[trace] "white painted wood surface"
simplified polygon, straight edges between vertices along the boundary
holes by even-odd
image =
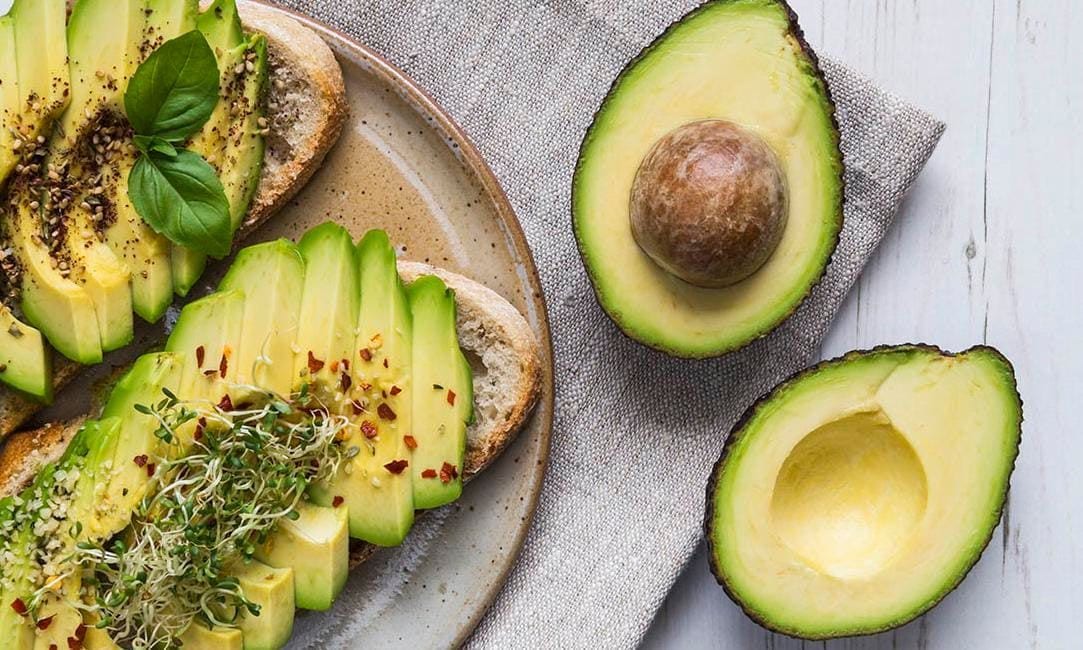
[[[802,642],[766,632],[747,619],[713,582],[702,547],[666,603],[648,637],[645,648],[937,648],[950,649],[1083,648],[1083,435],[1075,409],[1083,406],[1083,312],[1079,297],[1083,282],[1083,74],[1083,5],[1069,0],[791,0],[811,44],[820,51],[845,62],[945,120],[949,128],[885,241],[842,311],[824,349],[825,358],[882,343],[925,341],[956,351],[981,342],[999,347],[1014,363],[1025,405],[1023,440],[1005,516],[983,557],[960,587],[930,613],[899,630],[875,636],[822,643]]]

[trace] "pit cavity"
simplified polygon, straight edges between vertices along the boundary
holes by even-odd
[[[849,415],[819,427],[806,436],[791,450],[776,479],[771,504],[772,525],[782,541],[812,569],[839,579],[849,580],[871,577],[887,566],[915,529],[925,510],[927,501],[927,482],[922,463],[908,441],[880,411]]]

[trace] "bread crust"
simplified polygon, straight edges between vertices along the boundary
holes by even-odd
[[[235,247],[298,193],[320,166],[339,136],[349,113],[342,71],[328,45],[312,30],[287,15],[250,0],[239,0],[238,5],[244,28],[266,34],[271,65],[269,103],[278,103],[285,112],[290,104],[285,95],[303,90],[295,101],[305,103],[307,119],[291,121],[290,140],[268,147],[263,174],[247,215],[234,239]],[[31,418],[44,405],[10,389],[0,389],[0,442]],[[50,350],[54,357],[53,389],[58,392],[80,373],[85,367]],[[291,83],[280,88],[275,83],[288,75]],[[273,127],[276,123],[274,110],[267,113]]]

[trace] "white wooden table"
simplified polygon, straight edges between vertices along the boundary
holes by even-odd
[[[809,40],[816,50],[845,62],[945,120],[949,128],[890,232],[839,316],[823,352],[826,357],[882,343],[921,341],[956,350],[981,342],[996,346],[1014,362],[1024,403],[1023,441],[1004,518],[983,556],[963,584],[930,613],[892,633],[822,644],[802,642],[766,632],[747,619],[714,583],[701,547],[651,629],[645,648],[941,648],[948,649],[1083,648],[1083,428],[1073,409],[1083,406],[1083,138],[1083,5],[1063,0],[791,0]]]

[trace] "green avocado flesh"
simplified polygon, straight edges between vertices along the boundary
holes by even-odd
[[[51,400],[53,379],[48,344],[67,357],[84,365],[100,363],[104,353],[124,346],[133,339],[135,315],[151,323],[161,320],[176,293],[186,296],[204,271],[206,256],[176,247],[142,220],[129,198],[128,179],[139,154],[132,144],[123,101],[128,82],[140,64],[164,42],[198,28],[203,32],[220,60],[220,102],[211,118],[187,146],[208,158],[225,187],[234,231],[244,218],[262,172],[264,128],[262,101],[268,73],[265,36],[243,32],[234,0],[217,0],[200,14],[198,0],[76,0],[68,16],[65,0],[17,0],[8,16],[0,17],[0,237],[13,256],[0,261],[3,273],[0,319],[22,335],[0,337],[0,382],[43,402]]]
[[[471,416],[473,389],[470,369],[457,341],[455,296],[438,277],[421,277],[405,288],[397,271],[395,249],[384,231],[369,231],[357,245],[343,227],[328,222],[305,233],[298,244],[279,239],[241,249],[216,292],[185,305],[162,351],[142,355],[113,387],[97,420],[87,420],[57,464],[41,472],[33,488],[66,506],[64,521],[56,531],[21,525],[27,518],[13,500],[0,501],[0,553],[10,550],[13,561],[0,567],[0,598],[29,602],[44,580],[40,546],[55,538],[67,552],[49,561],[65,566],[77,548],[113,549],[117,541],[133,543],[150,522],[192,506],[172,501],[180,481],[167,468],[199,456],[197,468],[211,466],[221,431],[247,433],[236,421],[266,404],[292,423],[303,415],[341,423],[323,442],[338,453],[320,484],[302,482],[289,509],[274,505],[273,522],[251,540],[250,561],[238,550],[223,556],[221,568],[259,612],[242,612],[233,623],[212,625],[206,618],[185,619],[173,633],[189,648],[280,648],[290,639],[295,609],[329,610],[347,581],[351,538],[389,547],[401,542],[410,531],[416,510],[453,502],[461,493],[466,424]],[[56,626],[39,629],[9,607],[0,606],[0,639],[18,640],[17,650],[63,643],[80,624],[94,625],[107,609],[79,610],[76,600],[93,596],[103,574],[83,570],[66,572],[55,594],[46,596],[34,610],[35,621],[53,615]],[[116,648],[108,628],[87,631],[87,648]],[[185,415],[168,429],[162,414],[171,402]],[[275,437],[300,435],[287,428],[273,428]],[[220,503],[212,519],[223,517]]]
[[[256,561],[234,567],[233,572],[246,596],[260,608],[258,616],[243,616],[239,622],[239,628],[242,633],[245,650],[275,650],[284,646],[291,636],[295,614],[295,602],[294,571],[289,568],[274,568]]]
[[[410,408],[412,347],[412,319],[403,286],[396,269],[394,251],[384,231],[369,231],[358,245],[358,261],[360,265],[360,302],[354,347],[343,363],[339,360],[338,371],[346,376],[339,384],[349,383],[348,395],[357,402],[359,423],[347,444],[358,446],[359,452],[350,462],[349,471],[344,470],[330,485],[320,487],[312,492],[317,502],[327,505],[339,498],[349,510],[351,535],[378,545],[393,546],[401,543],[412,526],[415,508],[410,473],[404,469],[394,472],[388,469],[389,464],[401,461],[411,462],[405,436],[412,433]]]
[[[624,69],[602,104],[582,144],[573,186],[573,223],[580,250],[601,306],[626,334],[643,343],[681,357],[709,357],[733,350],[772,330],[795,309],[822,274],[833,251],[841,225],[842,160],[832,106],[824,80],[800,38],[800,33],[785,5],[777,0],[714,0],[686,15]],[[766,263],[750,277],[726,288],[705,288],[686,283],[657,266],[638,246],[630,226],[630,195],[637,170],[654,143],[680,126],[706,119],[724,119],[756,134],[777,154],[788,189],[789,211],[780,243]]]
[[[754,619],[769,628],[795,636],[816,639],[874,633],[906,623],[935,605],[962,580],[981,554],[999,520],[1019,445],[1022,408],[1010,363],[994,349],[980,346],[954,356],[927,346],[900,346],[853,353],[815,367],[784,383],[759,402],[731,434],[708,489],[707,535],[712,570],[731,597]]]
[[[270,567],[293,569],[296,607],[303,609],[323,611],[329,609],[345,585],[349,569],[349,527],[346,509],[304,504],[298,508],[299,519],[282,521],[274,535],[256,552],[256,558]]]
[[[455,294],[436,276],[426,276],[414,281],[408,288],[409,303],[415,318],[413,380],[416,387],[412,398],[413,430],[419,446],[415,449],[412,471],[415,505],[419,508],[432,508],[457,500],[462,490],[461,471],[466,443],[466,426],[472,415],[473,391],[470,366],[457,345]],[[429,478],[434,472],[440,480]]]
[[[304,261],[294,244],[288,240],[280,239],[275,241],[248,247],[239,252],[231,267],[219,286],[220,291],[239,290],[244,296],[243,324],[239,345],[233,358],[235,369],[229,381],[240,384],[249,384],[282,395],[289,395],[292,388],[294,356],[293,337],[297,331],[305,272]]]

